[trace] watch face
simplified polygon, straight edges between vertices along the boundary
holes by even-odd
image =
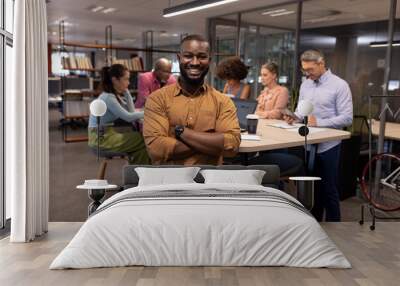
[[[184,127],[180,125],[177,125],[175,128],[175,134],[176,138],[180,138],[180,137],[184,130]]]

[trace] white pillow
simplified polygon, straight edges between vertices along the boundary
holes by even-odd
[[[176,184],[195,183],[194,179],[201,168],[197,167],[193,167],[171,168],[154,168],[138,167],[134,169],[138,175],[139,179],[138,186],[160,185],[171,184]]]
[[[266,172],[261,170],[202,170],[200,172],[204,178],[206,183],[231,183],[240,184],[257,185],[261,185],[264,176]]]

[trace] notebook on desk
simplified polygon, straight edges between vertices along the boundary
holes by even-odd
[[[252,114],[255,112],[257,105],[257,101],[253,100],[243,100],[236,98],[232,98],[237,110],[237,115],[239,122],[240,128],[243,129],[247,129],[247,121],[246,117],[248,114]]]

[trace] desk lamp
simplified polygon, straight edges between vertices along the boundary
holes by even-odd
[[[307,100],[303,100],[299,102],[298,107],[298,112],[304,119],[304,125],[300,127],[298,131],[300,135],[304,137],[305,138],[304,147],[304,162],[307,169],[307,142],[307,135],[309,134],[308,123],[308,115],[310,115],[311,114],[313,110],[313,106],[311,102]]]
[[[104,101],[100,99],[95,99],[97,100],[93,100],[90,104],[90,113],[94,116],[96,117],[97,127],[97,162],[99,161],[100,151],[99,145],[100,135],[100,131],[99,133],[100,127],[100,117],[104,115],[106,113],[107,107]]]

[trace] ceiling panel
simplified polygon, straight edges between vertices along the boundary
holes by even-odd
[[[169,18],[162,18],[162,12],[171,2],[173,6],[188,2],[188,0],[79,0],[79,6],[75,1],[67,0],[52,0],[47,4],[49,40],[54,43],[58,43],[58,24],[60,20],[66,20],[65,35],[66,41],[92,43],[104,43],[105,25],[113,25],[113,42],[119,45],[142,47],[142,32],[149,30],[153,30],[155,34],[155,45],[167,45],[179,42],[180,34],[191,33],[205,34],[206,19],[231,13],[284,2],[280,0],[243,0],[213,8]],[[311,28],[332,26],[388,19],[389,0],[313,0],[304,2],[302,28]],[[261,13],[269,10],[262,9],[249,13],[243,13],[242,21],[274,28],[295,29],[296,13],[273,17]],[[100,12],[94,13],[87,8],[95,6],[112,7],[117,9],[115,13],[104,14]],[[296,11],[296,5],[292,4],[282,7],[290,11]],[[397,17],[400,18],[400,4],[397,8]],[[235,20],[235,15],[222,17]]]
[[[207,18],[251,8],[258,7],[281,2],[280,0],[240,0],[236,2],[205,10],[169,18],[162,17],[162,10],[169,7],[170,1],[173,6],[191,1],[182,0],[79,0],[79,5],[72,5],[72,0],[52,0],[47,5],[49,32],[49,40],[54,43],[58,43],[58,22],[63,19],[71,25],[65,28],[65,36],[67,41],[83,41],[93,43],[97,40],[100,44],[104,42],[104,32],[105,26],[109,24],[113,26],[113,38],[118,39],[135,39],[135,46],[141,46],[141,36],[143,31],[152,30],[161,35],[169,34],[169,35],[189,33],[197,33],[204,34]],[[116,12],[108,14],[104,14],[100,12],[94,13],[86,8],[96,6],[111,7],[119,9]],[[156,35],[156,41],[160,43],[169,43],[168,37]],[[175,42],[172,36],[171,41]]]
[[[302,26],[303,29],[334,26],[367,22],[378,21],[388,19],[390,0],[334,0],[310,0],[303,3]],[[248,13],[242,13],[242,21],[249,24],[255,24],[267,27],[275,27],[287,29],[295,29],[297,5],[285,5],[269,9],[262,9]],[[286,12],[291,12],[291,14],[284,14],[280,16],[263,15],[263,13],[275,11],[279,9],[286,9]],[[235,14],[221,17],[225,19],[236,20]],[[397,7],[397,18],[400,18],[400,4]]]

